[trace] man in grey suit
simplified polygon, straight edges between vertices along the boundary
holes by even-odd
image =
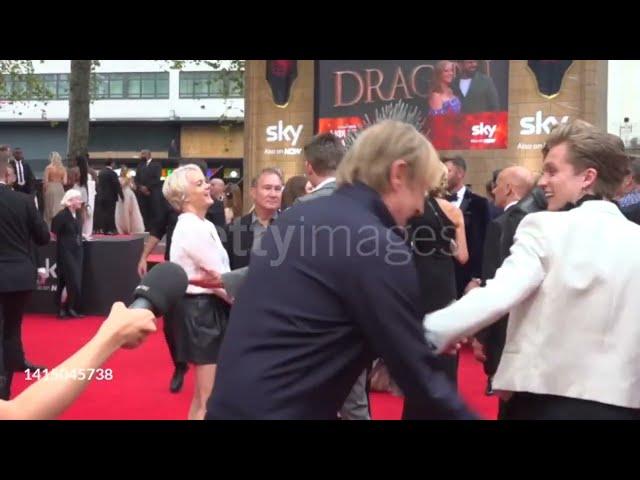
[[[335,173],[341,160],[345,153],[345,149],[341,141],[331,133],[323,133],[316,136],[304,147],[305,168],[306,176],[314,188],[310,193],[299,198],[293,203],[305,202],[333,194],[337,187]],[[367,381],[367,371],[365,370],[358,378],[346,399],[340,411],[341,418],[347,420],[370,420],[370,414],[368,396],[366,385]]]
[[[461,63],[461,75],[454,80],[452,88],[454,93],[462,102],[462,113],[474,113],[498,111],[500,109],[499,100],[496,88],[491,77],[478,71],[478,60],[463,60]]]
[[[315,136],[309,144],[304,147],[305,169],[306,176],[314,189],[308,194],[298,198],[294,203],[304,202],[325,196],[331,195],[336,189],[336,183],[335,172],[345,152],[345,149],[340,140],[334,135],[330,133],[325,133]]]

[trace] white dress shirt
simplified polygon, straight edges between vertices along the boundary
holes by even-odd
[[[582,399],[631,408],[640,408],[640,256],[637,251],[640,240],[640,226],[628,221],[613,202],[591,200],[574,209],[564,212],[540,212],[527,215],[517,229],[510,255],[485,287],[474,289],[453,305],[424,317],[427,338],[442,351],[456,340],[473,334],[509,313],[507,336],[501,360],[493,381],[493,389],[511,392],[528,392]]]
[[[503,210],[505,212],[510,208],[518,203],[518,201],[513,201],[505,206]]]
[[[24,166],[21,160],[15,160],[17,181],[18,185],[23,186],[27,183],[26,182],[24,170]]]
[[[459,192],[455,192],[451,193],[457,195],[457,200],[450,202],[458,208],[460,208],[462,202],[467,189],[466,186],[463,185],[460,190],[457,191]]]
[[[314,192],[320,189],[326,185],[337,180],[336,179],[335,177],[328,177],[317,185],[315,186],[311,192]]]
[[[216,271],[221,274],[230,271],[228,255],[220,239],[215,227],[209,220],[199,218],[195,213],[182,213],[179,217],[172,238],[170,253],[170,260],[183,268],[189,277],[203,274],[203,269]],[[189,284],[186,291],[189,294],[197,294],[212,293],[226,299],[224,289],[205,288]]]
[[[463,78],[461,79],[460,80],[460,89],[464,97],[465,96],[466,97],[468,93],[472,79],[470,78]]]

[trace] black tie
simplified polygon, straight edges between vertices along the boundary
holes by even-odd
[[[447,196],[446,199],[450,202],[456,202],[458,199],[458,195],[459,194],[455,193]]]

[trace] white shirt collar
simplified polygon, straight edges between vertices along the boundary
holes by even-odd
[[[148,167],[149,163],[154,159],[150,158],[146,161],[146,164]]]
[[[463,185],[460,190],[457,191],[459,192],[455,192],[457,196],[457,197],[456,201],[452,202],[456,207],[460,208],[462,202],[467,189],[466,185]]]
[[[329,183],[337,181],[335,177],[328,177],[317,185],[317,187],[316,185],[312,191],[313,192],[314,192],[320,189]]]
[[[504,211],[506,212],[510,207],[518,203],[518,201],[514,201],[510,203],[505,206],[503,210]]]

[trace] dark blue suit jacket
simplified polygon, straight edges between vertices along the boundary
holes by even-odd
[[[378,356],[382,356],[402,391],[425,404],[425,416],[435,418],[472,418],[445,376],[430,369],[434,358],[425,340],[419,313],[419,295],[417,275],[406,241],[392,231],[394,221],[378,193],[363,184],[342,187],[333,195],[293,206],[281,215],[264,235],[261,246],[267,255],[253,254],[247,279],[236,297],[220,354],[215,387],[208,403],[207,419],[334,419],[358,376]]]

